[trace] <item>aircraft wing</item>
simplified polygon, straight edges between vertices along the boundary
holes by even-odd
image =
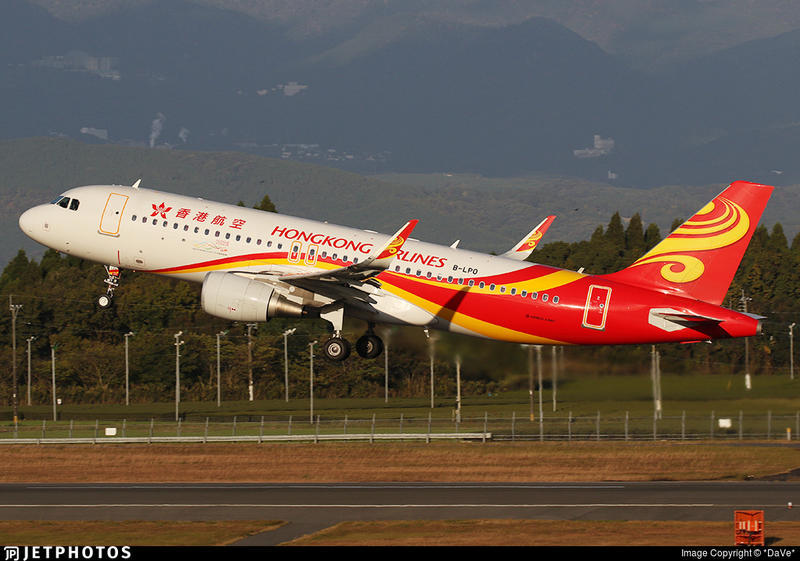
[[[270,269],[255,273],[236,272],[238,275],[268,283],[286,283],[311,292],[317,293],[333,300],[351,299],[369,301],[371,291],[380,285],[372,278],[387,268],[406,241],[417,224],[419,220],[410,220],[393,235],[389,237],[383,245],[377,247],[365,260],[353,265],[331,269],[305,268],[300,270]]]
[[[397,253],[402,247],[417,224],[419,220],[410,220],[383,244],[376,249],[363,261],[349,266],[326,270],[315,269],[307,271],[292,272],[279,275],[276,279],[287,282],[315,279],[325,281],[363,282],[376,275],[387,268]]]
[[[518,260],[524,260],[530,256],[549,227],[555,219],[555,215],[550,215],[543,220],[525,237],[511,249],[502,255],[502,257]]]

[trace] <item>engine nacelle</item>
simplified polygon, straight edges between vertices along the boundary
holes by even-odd
[[[266,321],[274,317],[304,317],[310,315],[303,305],[291,301],[281,294],[268,284],[225,272],[212,272],[205,276],[202,288],[201,299],[203,310],[212,315],[228,320],[246,322]]]

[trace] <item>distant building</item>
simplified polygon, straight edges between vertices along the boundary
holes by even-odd
[[[578,158],[593,158],[608,155],[613,151],[615,144],[614,138],[603,138],[599,135],[595,133],[593,146],[592,148],[588,148],[573,150],[574,156]]]
[[[105,78],[115,80],[119,80],[121,76],[116,67],[118,59],[111,57],[97,57],[80,50],[72,50],[64,55],[50,56],[44,57],[33,63],[36,66],[56,69],[73,72],[87,72]]]

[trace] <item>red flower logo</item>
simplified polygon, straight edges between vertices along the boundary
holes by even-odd
[[[166,213],[173,209],[170,207],[166,207],[163,202],[157,206],[154,204],[152,204],[153,211],[150,217],[154,217],[160,214],[162,218],[167,219]]]

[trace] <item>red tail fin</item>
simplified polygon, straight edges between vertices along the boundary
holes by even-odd
[[[655,247],[629,267],[607,277],[616,281],[661,291],[675,293],[719,305],[723,300],[770,196],[773,190],[771,186],[739,181],[734,183],[663,240]]]

